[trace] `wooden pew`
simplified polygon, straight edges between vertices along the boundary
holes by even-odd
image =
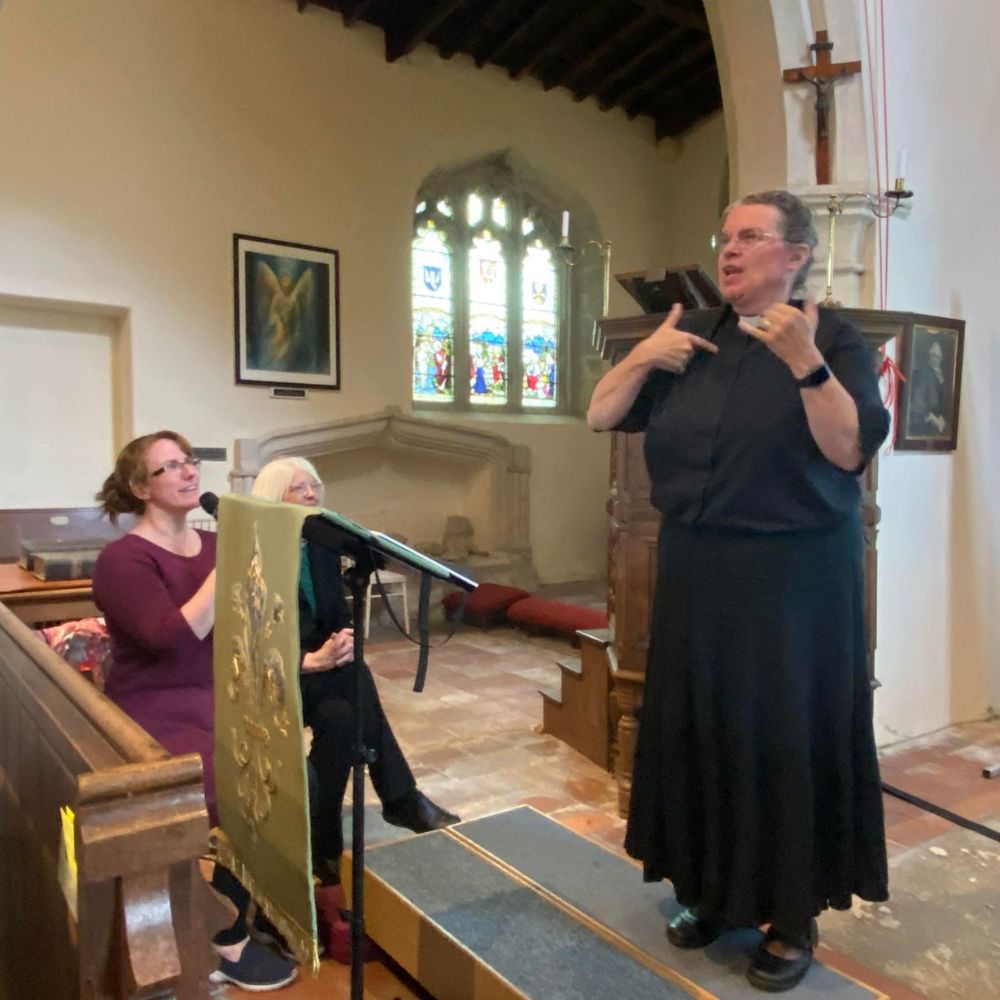
[[[0,992],[0,1000],[63,1000],[117,1000],[121,998],[194,998],[214,995],[207,978],[217,962],[209,945],[212,933],[232,920],[200,874],[199,858],[207,850],[209,829],[199,756],[173,757],[42,642],[6,608],[0,607]],[[75,917],[60,881],[61,806],[74,809],[78,886]]]

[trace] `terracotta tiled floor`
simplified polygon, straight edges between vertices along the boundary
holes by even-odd
[[[556,739],[540,733],[541,703],[537,690],[558,683],[556,659],[570,654],[568,643],[553,639],[529,638],[511,629],[484,631],[466,629],[432,651],[425,692],[418,695],[411,691],[416,661],[415,649],[408,641],[372,641],[367,657],[377,680],[384,707],[422,789],[433,799],[467,819],[522,804],[530,805],[576,831],[621,852],[625,822],[617,815],[617,791],[613,777]],[[889,750],[882,755],[883,780],[976,820],[1000,816],[1000,779],[988,781],[981,776],[982,766],[1000,759],[1000,721],[963,725]],[[888,849],[893,857],[955,828],[952,824],[888,795],[886,801]],[[280,994],[289,999],[349,997],[347,969],[325,961],[319,981],[304,980]],[[421,994],[396,982],[389,970],[375,962],[366,967],[370,996],[410,998]],[[823,960],[856,975],[858,967],[851,957],[823,948]],[[893,1000],[932,995],[916,993],[887,979],[882,984]],[[369,782],[366,801],[376,801]]]
[[[1000,813],[1000,778],[987,780],[982,777],[983,766],[1000,763],[1000,721],[994,720],[957,726],[884,750],[880,757],[883,782],[931,802],[971,820],[982,822]],[[950,822],[909,803],[889,795],[885,796],[888,848],[891,855],[954,829]]]

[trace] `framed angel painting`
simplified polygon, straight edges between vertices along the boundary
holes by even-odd
[[[337,250],[245,235],[236,233],[233,239],[237,383],[325,389],[340,389],[339,328],[339,254]]]

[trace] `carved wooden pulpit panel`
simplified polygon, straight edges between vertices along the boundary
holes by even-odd
[[[649,641],[652,598],[655,589],[660,516],[650,502],[650,485],[643,455],[644,434],[614,432],[612,436],[609,502],[608,603],[612,640],[610,661],[612,666],[611,717],[617,719],[612,757],[619,794],[619,812],[626,816],[630,797],[638,710],[641,706]],[[876,502],[878,464],[876,455],[861,478],[861,512],[865,541],[864,564],[865,610],[868,629],[868,670],[873,683],[876,634],[877,527],[881,513]],[[636,344],[649,334],[667,317],[664,313],[598,320],[595,340],[603,358],[615,364]],[[882,360],[878,350],[901,330],[905,314],[870,310],[841,309],[841,315],[858,326],[870,348],[876,369]]]

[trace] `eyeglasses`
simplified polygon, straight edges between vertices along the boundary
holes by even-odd
[[[295,496],[304,496],[308,492],[312,492],[318,496],[323,494],[324,488],[323,483],[306,482],[308,483],[301,483],[289,486],[287,490],[288,493]]]
[[[181,471],[185,466],[189,466],[195,470],[199,469],[202,460],[197,457],[189,456],[181,460],[171,460],[149,474],[150,478],[159,476],[167,472],[174,473]]]
[[[738,248],[750,250],[761,244],[778,240],[786,241],[778,234],[765,231],[758,228],[744,228],[734,234],[723,231],[715,233],[710,238],[710,245],[717,253],[725,249],[731,244]]]

